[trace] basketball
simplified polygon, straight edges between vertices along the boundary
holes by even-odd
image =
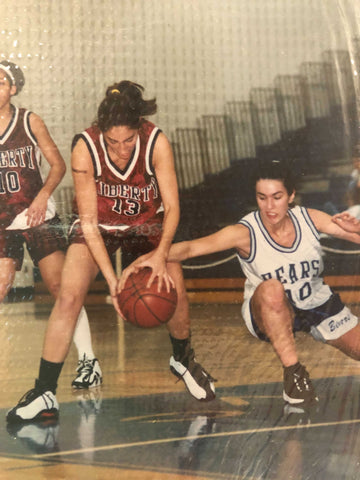
[[[158,291],[158,283],[156,279],[148,289],[146,286],[151,273],[151,268],[145,268],[129,276],[123,289],[118,296],[118,300],[121,311],[127,321],[138,327],[145,328],[150,328],[159,326],[168,322],[173,315],[175,311],[177,303],[177,294],[175,288],[171,287],[169,293],[163,284],[161,291]]]

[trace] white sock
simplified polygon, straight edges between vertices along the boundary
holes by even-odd
[[[87,358],[91,359],[95,358],[92,346],[91,333],[88,319],[87,314],[83,306],[79,314],[73,338],[73,340],[77,348],[79,360],[84,358],[84,354]]]

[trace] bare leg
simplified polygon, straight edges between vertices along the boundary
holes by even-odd
[[[284,367],[287,367],[296,364],[298,360],[296,349],[294,336],[292,331],[293,323],[293,312],[288,301],[282,284],[276,280],[272,279],[263,282],[257,288],[251,300],[252,313],[256,323],[261,332],[265,334],[269,339],[275,351]]]
[[[181,265],[176,263],[168,263],[167,265],[168,271],[175,283],[178,298],[177,305],[174,315],[167,324],[168,330],[172,337],[179,339],[185,339],[189,337],[190,333],[189,305],[185,288]]]
[[[16,263],[14,259],[8,258],[1,258],[0,261],[0,303],[2,303],[4,299],[10,290],[12,285],[14,281],[16,270]]]
[[[328,344],[338,349],[348,356],[356,360],[360,360],[360,323],[352,329],[343,335],[339,339],[327,341]]]
[[[288,301],[283,285],[275,279],[271,279],[263,282],[258,286],[252,299],[252,311],[257,325],[262,333],[264,333],[269,339],[284,368],[284,384],[283,397],[285,401],[291,404],[297,404],[306,402],[310,403],[315,402],[317,398],[308,374],[304,366],[299,363],[296,349],[294,336],[292,331],[293,327],[294,313]]]
[[[60,251],[57,251],[40,260],[39,264],[40,272],[43,280],[47,288],[54,298],[57,297],[60,289],[61,277],[65,261],[65,257],[64,253]],[[85,310],[82,306],[78,319],[75,330],[73,339],[78,351],[78,355],[79,359],[83,359],[84,355],[88,358],[94,358],[94,355],[92,347],[91,334],[87,315]]]
[[[43,354],[43,358],[49,362],[58,363],[63,362],[67,355],[72,339],[79,313],[83,304],[89,287],[98,272],[98,268],[93,259],[86,245],[80,244],[74,244],[69,247],[63,269],[60,291],[49,319],[44,341]]]
[[[58,294],[60,289],[61,277],[63,268],[65,261],[65,254],[61,251],[57,251],[45,257],[39,261],[39,267],[42,279],[51,295],[56,298]]]

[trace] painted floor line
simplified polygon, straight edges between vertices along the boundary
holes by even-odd
[[[291,425],[278,427],[271,427],[256,429],[252,429],[224,432],[219,432],[201,435],[175,437],[163,439],[150,440],[144,441],[103,446],[88,448],[64,451],[42,454],[31,455],[30,458],[46,458],[60,456],[81,454],[84,453],[111,450],[129,448],[161,444],[183,441],[195,440],[203,438],[217,438],[250,434],[285,431],[288,430],[319,428],[333,426],[337,426],[360,423],[360,419],[352,419],[354,420],[349,420],[333,422],[328,422],[312,424]]]

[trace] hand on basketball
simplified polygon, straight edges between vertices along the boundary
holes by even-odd
[[[123,270],[120,279],[119,279],[117,292],[120,293],[123,289],[128,278],[132,273],[136,273],[137,272],[142,268],[144,268],[143,262],[145,262],[150,255],[151,254],[146,254],[139,257],[127,267]]]
[[[359,220],[354,217],[347,212],[346,211],[341,213],[337,214],[332,217],[332,221],[338,225],[344,230],[351,233],[356,233],[360,234],[360,224]]]
[[[141,269],[147,267],[151,268],[152,272],[147,283],[147,287],[150,287],[156,278],[158,282],[158,292],[160,292],[164,284],[167,292],[170,292],[171,286],[174,287],[174,281],[167,272],[165,259],[155,250],[151,252],[142,256],[137,259],[125,269],[123,270],[122,275],[119,282],[118,293],[122,290],[128,278],[132,273],[136,273]]]

